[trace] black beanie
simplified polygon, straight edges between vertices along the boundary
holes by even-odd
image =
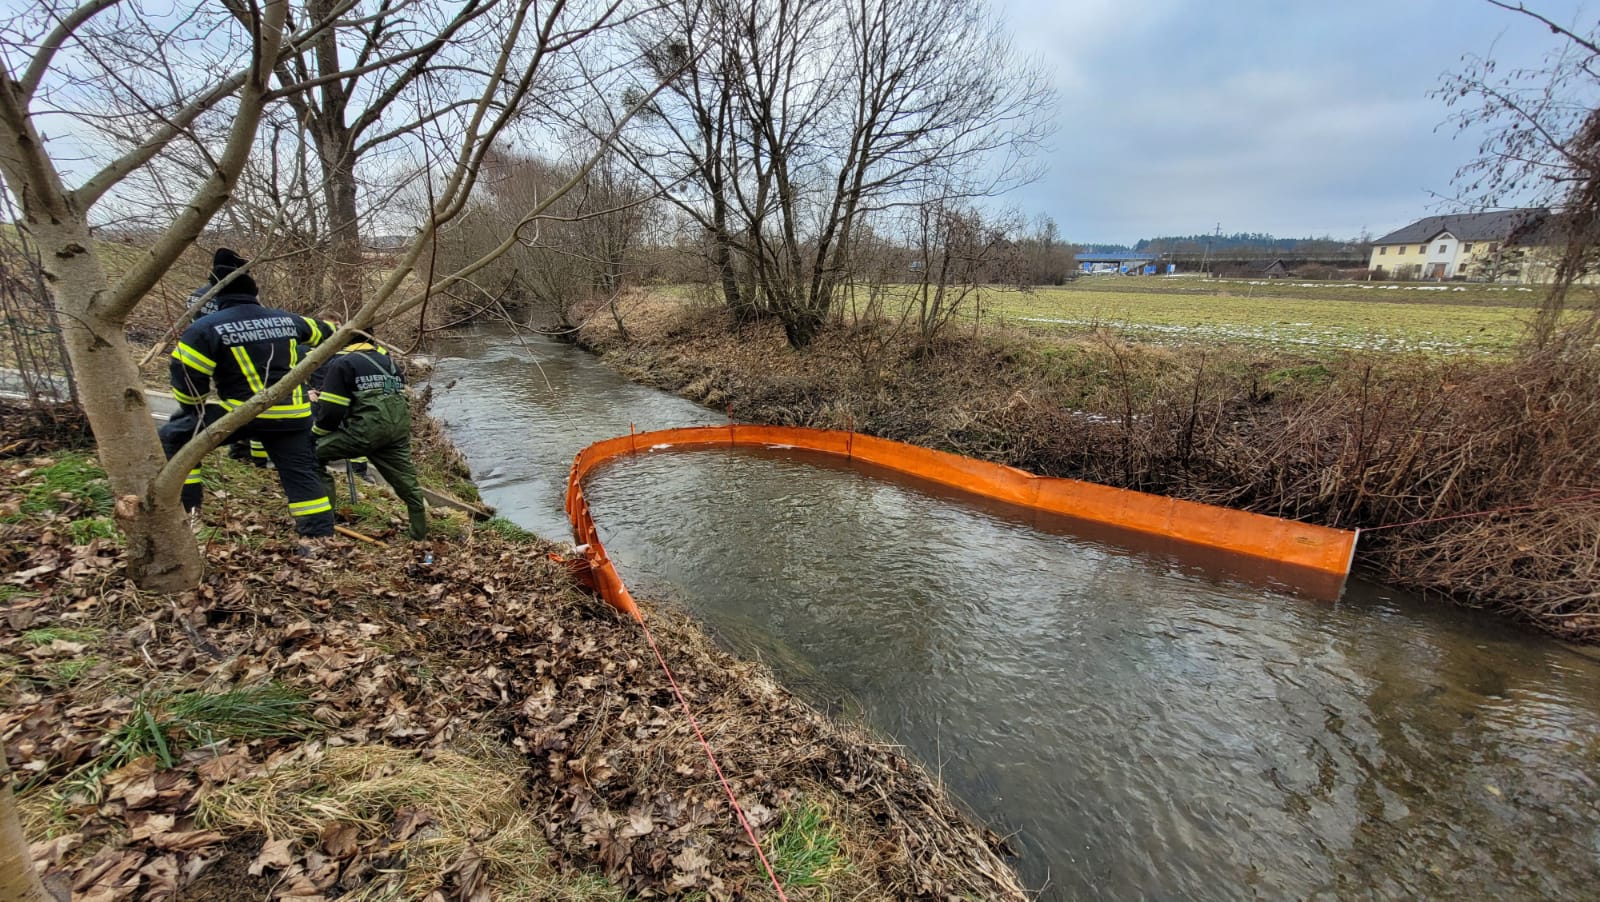
[[[236,270],[248,263],[234,251],[227,248],[218,248],[214,254],[210,278],[213,285],[219,283]],[[241,294],[258,295],[258,288],[252,277],[247,272],[233,278],[222,290],[221,294]]]

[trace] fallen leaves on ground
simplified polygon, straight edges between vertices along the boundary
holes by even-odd
[[[566,567],[546,559],[549,545],[515,543],[483,531],[435,548],[432,565],[413,546],[334,545],[310,560],[295,556],[273,487],[263,478],[210,505],[209,573],[200,587],[180,596],[146,596],[126,583],[120,547],[103,539],[75,546],[49,518],[0,525],[0,564],[13,575],[0,629],[0,732],[22,796],[37,865],[68,876],[78,899],[336,897],[403,871],[442,833],[451,798],[394,799],[327,820],[218,813],[213,802],[256,786],[289,785],[309,799],[314,775],[361,749],[392,756],[381,767],[493,760],[518,813],[543,842],[543,867],[572,879],[572,898],[662,897],[700,891],[715,899],[769,896],[769,881],[638,627],[574,588]],[[969,824],[921,770],[899,755],[829,722],[782,690],[759,668],[724,655],[684,616],[656,608],[646,614],[758,837],[788,805],[805,796],[837,799],[851,863],[832,889],[848,897],[1021,898],[998,838]],[[215,691],[270,684],[301,694],[314,729],[180,749],[171,769],[147,757],[98,773],[111,736],[139,712],[141,696],[154,690]],[[553,890],[518,883],[495,824],[467,838],[430,880],[427,899],[547,898]],[[0,502],[19,483],[21,460],[0,463]]]

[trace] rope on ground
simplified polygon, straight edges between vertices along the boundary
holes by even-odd
[[[1553,508],[1560,505],[1600,499],[1600,490],[1557,499],[1547,502],[1536,502],[1481,511],[1418,519],[1397,523],[1361,528],[1361,533],[1412,526],[1459,519],[1490,516],[1501,513],[1510,513],[1536,509]]]
[[[783,888],[773,868],[769,862],[752,828],[719,764],[671,670],[641,614],[637,619],[655,655],[710,762],[740,822],[751,842],[780,900],[788,902]]]

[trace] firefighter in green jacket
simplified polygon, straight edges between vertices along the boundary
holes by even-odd
[[[320,463],[366,457],[408,508],[410,538],[421,540],[426,536],[428,528],[426,508],[411,455],[409,403],[405,394],[403,377],[394,359],[382,348],[365,341],[349,344],[322,368],[324,373],[314,405],[313,435],[317,436],[317,455]],[[323,477],[331,496],[334,490],[332,477],[324,469]]]

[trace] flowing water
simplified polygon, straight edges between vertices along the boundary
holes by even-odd
[[[1334,604],[1231,578],[1201,556],[1025,522],[1007,511],[797,451],[664,451],[616,461],[591,480],[590,501],[608,550],[636,595],[679,600],[741,655],[766,661],[785,683],[820,707],[864,722],[908,748],[988,824],[1013,837],[1019,871],[1045,898],[1594,897],[1600,868],[1600,663],[1503,621],[1357,582]],[[716,413],[626,381],[586,354],[561,344],[481,333],[441,347],[434,410],[469,460],[485,498],[518,524],[553,538],[569,536],[560,497],[571,458],[586,443],[625,432],[718,421]]]

